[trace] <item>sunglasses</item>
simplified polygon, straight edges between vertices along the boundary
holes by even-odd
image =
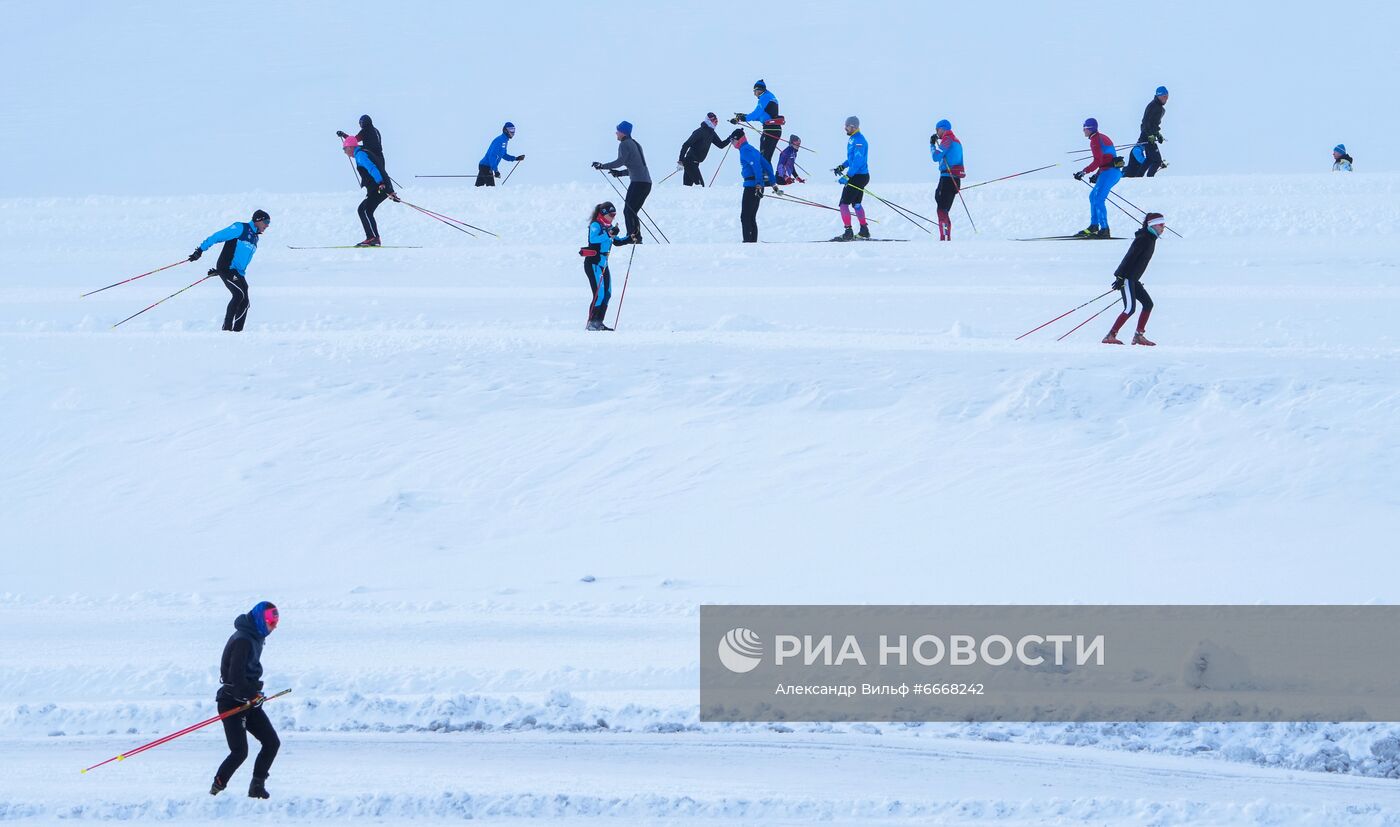
[[[616,215],[616,209],[610,207],[608,208],[604,208],[598,212],[601,215]]]

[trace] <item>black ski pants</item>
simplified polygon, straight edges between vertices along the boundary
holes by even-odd
[[[781,127],[764,127],[760,142],[760,152],[765,159],[772,163],[772,158],[782,135],[782,131]]]
[[[641,239],[643,228],[639,214],[653,186],[650,182],[633,182],[629,183],[626,193],[624,210],[625,228],[625,233],[637,239]]]
[[[758,186],[744,187],[741,205],[741,219],[742,241],[746,243],[756,243],[758,239],[758,227],[756,218],[762,197],[762,189]]]
[[[378,238],[380,234],[378,230],[374,214],[377,207],[388,198],[387,194],[375,190],[368,193],[366,198],[361,202],[358,208],[358,214],[367,239],[372,238]]]
[[[1137,160],[1135,153],[1129,151],[1129,162],[1124,171],[1124,177],[1154,177],[1156,172],[1160,169],[1162,161],[1160,150],[1156,142],[1147,142],[1147,136],[1139,136],[1139,142],[1146,158],[1141,162]]]
[[[494,187],[495,183],[496,173],[489,167],[485,165],[478,165],[478,174],[475,183],[475,187]]]
[[[230,753],[217,770],[217,777],[225,786],[230,780],[232,775],[246,759],[249,753],[247,735],[251,734],[262,744],[255,761],[253,771],[254,778],[265,780],[280,747],[280,741],[266,712],[259,706],[226,718],[222,722]],[[242,705],[239,701],[222,699],[218,699],[218,709],[221,714]]]
[[[686,186],[698,185],[705,186],[704,178],[702,174],[698,163],[689,161],[682,162],[683,170],[683,184]]]
[[[210,272],[219,275],[231,295],[227,308],[222,330],[227,331],[239,332],[243,331],[250,303],[246,277],[232,270],[216,270]]]

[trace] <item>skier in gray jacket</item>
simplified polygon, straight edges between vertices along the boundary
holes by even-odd
[[[618,156],[614,161],[606,163],[594,162],[592,168],[609,171],[615,177],[628,177],[630,182],[626,191],[624,213],[626,235],[635,243],[642,243],[641,224],[638,215],[653,186],[642,148],[632,137],[633,125],[625,120],[617,124],[616,135],[619,145]]]

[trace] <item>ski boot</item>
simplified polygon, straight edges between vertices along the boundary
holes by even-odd
[[[605,325],[603,321],[599,320],[590,320],[586,327],[586,331],[611,331],[614,329]]]
[[[376,236],[371,236],[353,246],[362,248],[366,247],[377,247],[381,246],[380,238]]]
[[[1118,339],[1114,333],[1111,332],[1102,339],[1102,344],[1122,345],[1125,343]]]
[[[857,235],[861,240],[867,240],[871,238],[871,235],[866,224],[862,224]]]
[[[1097,237],[1100,229],[1097,225],[1090,225],[1090,226],[1071,237],[1075,238],[1088,239]]]
[[[226,789],[227,784],[215,775],[209,792],[210,796],[217,795]]]
[[[1132,338],[1132,345],[1155,346],[1156,343],[1146,338],[1146,337],[1143,331],[1137,331]]]
[[[251,780],[248,792],[248,798],[269,799],[270,795],[265,787],[265,780],[255,777]]]
[[[1112,238],[1109,227],[1105,226],[1099,229],[1095,237],[1098,239],[1110,239]]]
[[[852,241],[856,238],[855,237],[851,228],[850,227],[846,227],[843,233],[830,240],[837,242]]]

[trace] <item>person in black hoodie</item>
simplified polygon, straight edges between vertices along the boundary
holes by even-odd
[[[1150,296],[1142,285],[1141,279],[1155,251],[1155,244],[1167,225],[1163,214],[1153,212],[1146,214],[1142,227],[1135,234],[1129,249],[1116,270],[1113,288],[1120,291],[1124,308],[1101,343],[1119,345],[1124,343],[1117,338],[1118,332],[1140,305],[1141,311],[1132,341],[1133,345],[1156,346],[1145,335],[1145,328],[1154,305]]]
[[[265,639],[278,625],[279,615],[277,607],[267,600],[255,605],[251,611],[236,618],[234,622],[235,632],[227,641],[220,660],[221,687],[215,695],[218,712],[224,713],[249,703],[251,707],[245,711],[228,717],[222,721],[230,753],[219,766],[210,789],[210,795],[216,795],[225,789],[232,775],[248,756],[247,734],[252,734],[262,746],[255,760],[248,796],[254,798],[269,799],[265,782],[280,746],[280,741],[267,714],[261,707],[263,699],[263,670],[260,659]]]
[[[683,144],[680,150],[678,165],[684,170],[682,183],[686,186],[698,185],[705,186],[704,179],[698,166],[707,158],[710,147],[727,148],[731,141],[727,138],[722,140],[718,138],[716,130],[719,121],[715,113],[709,112],[706,117]]]

